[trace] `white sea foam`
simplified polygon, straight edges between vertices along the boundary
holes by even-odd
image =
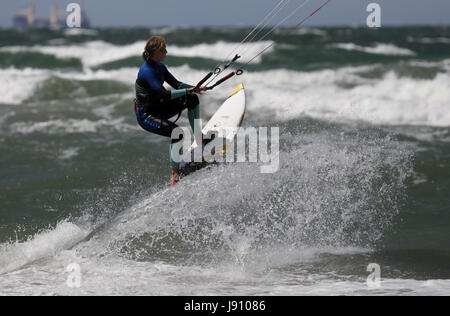
[[[352,51],[359,51],[371,54],[387,55],[408,56],[412,56],[416,55],[416,53],[408,49],[398,47],[392,44],[387,44],[379,43],[374,47],[367,47],[361,46],[351,43],[340,43],[336,44],[333,44],[329,46],[345,50]]]
[[[73,73],[53,72],[58,77],[70,80],[88,81],[91,80],[112,80],[117,81],[128,84],[130,88],[134,87],[134,83],[137,77],[138,67],[134,68],[123,68],[111,70],[95,70],[87,69],[82,72]]]
[[[32,94],[38,83],[42,82],[49,77],[50,73],[49,71],[33,69],[28,68],[21,70],[12,67],[5,69],[0,69],[0,103],[7,104],[13,104],[15,105],[20,104]]]
[[[105,258],[101,260],[79,256],[75,250],[63,250],[50,260],[0,276],[0,292],[4,295],[189,295],[205,296],[212,295],[241,295],[245,296],[266,295],[285,295],[289,296],[310,295],[348,295],[364,296],[407,295],[414,296],[429,295],[446,296],[450,291],[450,281],[435,279],[425,280],[382,278],[380,288],[369,288],[365,280],[351,280],[345,276],[340,277],[335,274],[307,273],[298,273],[289,277],[280,273],[275,269],[270,269],[261,274],[244,271],[236,267],[225,266],[213,268],[198,266],[178,266],[161,262],[138,262],[115,258]],[[76,263],[80,268],[80,287],[69,287],[70,273],[66,267]]]
[[[97,66],[101,64],[131,57],[141,55],[146,43],[145,41],[140,41],[127,45],[116,45],[106,42],[98,40],[75,45],[53,46],[49,46],[35,45],[30,47],[24,46],[9,46],[0,48],[0,52],[8,52],[12,53],[23,52],[36,52],[51,55],[61,59],[74,58],[79,58],[85,68]],[[170,55],[184,57],[198,57],[214,59],[220,61],[224,60],[229,52],[234,50],[239,43],[227,42],[220,41],[212,44],[199,44],[185,47],[168,44],[167,49]],[[246,43],[241,46],[241,51],[247,52],[246,56],[242,57],[249,59],[254,55],[272,43],[271,41],[262,41],[260,42]],[[262,59],[258,57],[251,63],[259,63]]]
[[[394,72],[389,72],[381,79],[370,79],[357,76],[361,71],[369,73],[373,66],[364,66],[360,67],[347,67],[334,70],[322,70],[311,72],[292,71],[283,69],[257,72],[247,72],[242,76],[228,81],[218,88],[201,97],[206,113],[212,114],[219,104],[223,101],[241,79],[247,88],[248,100],[248,110],[257,116],[273,115],[273,118],[282,120],[305,115],[322,119],[335,120],[363,120],[374,124],[450,126],[449,102],[450,98],[450,72],[440,73],[433,79],[421,79],[397,76]],[[52,76],[73,80],[116,80],[129,85],[131,93],[138,68],[124,68],[112,70],[86,70],[82,72],[69,73],[45,70],[8,68],[0,70],[0,103],[19,104],[31,96],[37,85]],[[30,125],[18,123],[13,127],[19,132],[24,133],[44,130],[49,127],[54,132],[64,125],[69,132],[97,131],[97,127],[105,123],[84,120],[60,122],[54,120],[49,122],[34,123]],[[185,66],[170,67],[170,71],[183,82],[193,84],[204,76],[204,72]],[[439,62],[427,63],[419,61],[409,61],[412,66],[440,67],[450,71],[449,59]]]
[[[429,295],[446,296],[450,291],[450,281],[435,279],[425,280],[382,278],[380,288],[370,288],[364,280],[351,280],[345,276],[340,277],[335,274],[307,273],[298,273],[289,277],[277,272],[277,269],[270,269],[261,274],[244,271],[236,267],[226,266],[216,268],[197,266],[178,266],[160,262],[138,262],[115,258],[105,258],[101,260],[79,256],[75,250],[63,250],[49,260],[6,274],[0,275],[0,292],[4,295],[189,295],[205,296],[210,295],[241,295],[245,296],[264,295],[285,295],[289,296],[308,295],[351,295],[362,296],[409,295],[414,296]],[[80,287],[69,287],[70,274],[67,267],[76,263],[80,268]]]
[[[264,73],[248,73],[243,78],[250,94],[248,108],[252,115],[264,115],[278,119],[287,119],[304,115],[327,120],[363,120],[374,124],[450,126],[450,113],[449,109],[450,91],[450,73],[440,73],[433,79],[424,80],[405,77],[398,77],[394,72],[390,72],[382,79],[365,79],[357,76],[358,68],[342,68],[337,70],[324,70],[306,73],[282,70],[269,71]],[[270,81],[264,80],[271,77]]]
[[[322,70],[311,72],[303,72],[284,70],[275,70],[260,72],[247,72],[242,76],[226,82],[212,93],[207,93],[202,97],[204,108],[210,116],[218,106],[241,79],[247,89],[247,116],[254,118],[261,117],[273,120],[287,120],[295,117],[306,116],[333,121],[360,120],[375,124],[402,125],[450,126],[450,113],[449,109],[450,91],[450,73],[441,73],[432,79],[420,79],[398,76],[393,72],[389,72],[381,79],[370,79],[359,77],[358,72],[369,72],[374,66],[364,66],[360,67],[349,67],[332,70]],[[200,73],[191,73],[187,67],[175,68],[181,78],[192,76],[193,81]]]
[[[137,126],[127,124],[123,122],[123,118],[116,119],[102,119],[94,121],[87,119],[57,119],[39,122],[20,122],[11,124],[10,130],[15,133],[28,134],[39,132],[50,134],[66,134],[89,133],[96,133],[106,127],[119,131],[135,130]]]
[[[55,46],[49,46],[35,45],[30,47],[22,46],[13,46],[0,48],[0,51],[13,53],[20,52],[36,52],[44,54],[52,55],[58,58],[64,59],[71,58],[76,58],[80,59],[84,67],[92,67],[104,63],[139,55],[146,43],[143,41],[128,45],[121,46],[115,45],[102,41],[91,41],[75,45]]]
[[[227,97],[241,79],[247,88],[248,100],[248,110],[255,116],[270,116],[278,120],[283,120],[304,115],[327,120],[363,120],[374,124],[450,126],[449,102],[450,98],[450,73],[439,73],[434,79],[421,79],[397,76],[394,72],[389,72],[381,79],[369,79],[358,76],[358,72],[371,70],[373,66],[349,67],[332,70],[322,70],[311,72],[303,72],[284,70],[274,70],[258,72],[247,72],[242,76],[228,81],[218,88],[201,97],[205,112],[211,115],[220,103]],[[72,80],[116,80],[130,85],[130,94],[133,89],[133,83],[136,77],[137,68],[125,68],[113,70],[89,70],[77,73],[68,73],[29,69],[20,70],[12,68],[0,71],[0,90],[2,94],[0,103],[19,104],[31,95],[38,84],[53,75]],[[15,129],[22,134],[48,129],[54,132],[64,127],[68,132],[95,132],[99,126],[107,124],[101,121],[84,120],[35,122],[29,126],[27,122],[14,124]],[[186,66],[169,68],[171,72],[182,81],[193,84],[204,76],[204,71],[194,70]],[[448,60],[428,66],[450,67]],[[422,62],[412,61],[413,65]],[[123,122],[116,122],[120,127]],[[120,128],[129,129],[125,125]]]
[[[407,63],[412,66],[426,67],[430,67],[441,68],[446,71],[449,72],[450,72],[450,59],[445,59],[443,60],[434,62],[430,61],[426,61],[414,60]]]
[[[179,25],[175,26],[175,25],[173,26],[158,27],[152,28],[150,30],[150,34],[160,36],[164,36],[171,33],[181,30],[186,27],[178,26]]]
[[[87,236],[89,232],[72,223],[64,221],[59,223],[55,228],[38,234],[29,240],[21,243],[3,244],[0,248],[0,274],[9,272],[28,264],[43,258],[55,256],[58,252],[69,248]]]
[[[450,38],[444,37],[440,37],[430,38],[426,37],[420,38],[415,38],[410,36],[410,37],[407,38],[408,42],[414,42],[422,44],[450,44]]]
[[[6,69],[0,69],[0,104],[6,104],[19,105],[32,96],[38,86],[46,80],[52,77],[57,77],[69,80],[89,81],[90,80],[115,80],[129,85],[131,92],[137,75],[137,68],[123,68],[109,71],[101,70],[94,71],[87,69],[82,72],[63,72],[52,70],[30,69],[32,68],[18,69],[11,67]]]
[[[95,71],[88,69],[82,72],[76,73],[53,72],[54,75],[64,79],[85,81],[94,80],[114,80],[130,85],[130,92],[134,92],[134,83],[137,77],[138,67],[132,68],[126,67],[128,68],[123,68],[111,70],[95,70]],[[205,76],[205,71],[193,69],[186,65],[176,67],[169,67],[169,71],[180,81],[192,84],[196,83]],[[171,88],[169,85],[165,84],[167,88]]]
[[[191,57],[200,57],[214,59],[221,61],[234,57],[227,55],[231,52],[239,45],[239,43],[235,43],[219,41],[213,44],[199,44],[188,47],[168,46],[169,54],[176,56]],[[243,52],[241,62],[247,61],[272,43],[271,41],[261,41],[259,42],[243,43],[239,50],[239,53]],[[250,63],[261,63],[261,56],[259,56]]]
[[[5,69],[0,69],[0,104],[6,104],[19,105],[32,96],[38,86],[46,80],[52,77],[57,77],[69,80],[89,81],[90,80],[114,80],[130,85],[130,92],[132,91],[137,74],[137,68],[124,68],[112,70],[98,70],[94,71],[89,68],[82,72],[76,72],[70,73],[51,70],[44,70],[27,68],[25,69],[18,69],[12,67]],[[184,80],[193,83],[201,79],[201,76],[204,76],[204,72],[191,70],[189,72],[189,67],[184,66],[171,69],[173,75],[183,74]]]
[[[98,35],[98,31],[93,29],[75,28],[69,28],[64,31],[64,35],[67,36],[80,36],[84,35],[91,36],[96,36]]]
[[[67,160],[72,158],[78,155],[80,148],[67,148],[62,151],[58,158],[61,160]]]
[[[373,148],[364,141],[362,147],[369,146],[366,150],[349,153],[326,134],[308,142],[311,150],[300,161],[297,154],[305,148],[291,152],[281,174],[268,179],[245,165],[212,170],[214,176],[208,178],[194,173],[191,181],[183,183],[175,190],[168,188],[148,194],[142,201],[125,210],[85,241],[88,230],[67,222],[62,223],[54,229],[38,234],[31,241],[5,247],[0,253],[1,266],[9,267],[0,273],[0,292],[5,295],[239,295],[310,295],[317,294],[378,295],[410,293],[440,294],[447,290],[450,282],[435,280],[424,281],[404,280],[383,280],[381,289],[370,290],[364,280],[360,281],[311,267],[316,263],[323,264],[322,255],[348,256],[368,253],[368,249],[340,246],[301,246],[301,239],[309,225],[327,231],[334,218],[325,209],[336,194],[323,196],[323,185],[334,177],[345,187],[347,182],[341,176],[344,169],[374,171],[373,160],[384,165],[379,155],[385,152],[386,148]],[[214,258],[221,257],[221,250],[214,247],[201,247],[203,242],[208,243],[214,237],[224,242],[225,260],[215,260],[211,263],[191,264],[183,260],[165,262],[152,259],[155,252],[168,250],[176,257],[170,233],[179,234],[175,247],[193,237],[193,247],[179,251],[193,257],[208,254]],[[281,183],[290,187],[289,176],[296,180],[297,187],[316,194],[311,199],[293,189],[287,202],[279,192],[267,201],[267,190],[277,193]],[[241,223],[242,208],[234,210],[230,208],[244,198],[249,200],[246,211],[253,211],[249,225]],[[294,229],[283,229],[284,220],[276,215],[285,211],[287,207],[299,215],[292,221]],[[68,287],[71,273],[66,268],[73,263],[80,267],[79,287]],[[370,218],[366,212],[361,212],[361,204],[356,204],[354,215],[364,222]],[[330,145],[335,158],[332,167],[319,158],[330,154]],[[325,168],[330,176],[326,180],[310,176]],[[277,231],[286,234],[289,239],[279,239],[285,247],[277,247]],[[127,259],[127,251],[134,251],[140,260]],[[345,237],[341,229],[331,230],[330,234]],[[248,186],[248,174],[253,174],[253,186]],[[320,231],[320,241],[327,237],[326,232]],[[211,188],[203,191],[193,190],[199,186]],[[372,178],[379,173],[361,172]],[[397,147],[393,151],[393,156],[401,155]],[[324,203],[316,207],[320,195]],[[291,174],[301,168],[301,175]],[[338,219],[338,226],[342,224],[344,217]],[[308,179],[308,187],[300,184]],[[273,242],[264,243],[266,236]],[[322,222],[323,225],[314,226],[314,222]],[[230,217],[237,217],[234,225]],[[154,238],[159,232],[161,240]],[[306,236],[305,242],[314,236]],[[340,195],[346,193],[337,189]]]
[[[356,295],[448,295],[450,288],[450,281],[437,279],[421,280],[395,278],[385,278],[382,269],[379,287],[368,287],[365,275],[355,280],[355,276],[341,275],[335,272],[318,271],[312,273],[310,267],[321,263],[321,255],[347,256],[367,253],[365,249],[337,247],[293,249],[279,248],[270,250],[265,254],[251,258],[254,265],[246,267],[232,261],[205,266],[173,264],[157,261],[144,261],[128,260],[115,255],[104,255],[108,245],[108,238],[112,235],[116,238],[136,231],[153,223],[139,207],[145,206],[145,202],[134,210],[137,214],[130,212],[110,227],[111,232],[103,237],[97,235],[92,239],[83,241],[90,231],[68,222],[62,222],[53,229],[38,234],[28,241],[0,246],[0,294],[5,295],[201,295],[243,295],[247,296],[260,295]],[[75,265],[79,266],[78,285],[73,286],[74,282],[70,282],[72,273],[67,267]],[[138,226],[129,225],[126,221],[130,221]],[[364,273],[366,267],[361,267]]]
[[[314,35],[324,37],[328,35],[328,33],[327,31],[322,29],[310,28],[305,27],[303,28],[298,28],[294,30],[291,31],[290,34],[303,35]],[[287,32],[287,30],[285,29],[278,29],[273,32],[276,34],[283,34]]]

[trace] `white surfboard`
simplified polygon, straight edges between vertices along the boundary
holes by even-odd
[[[243,120],[245,114],[246,104],[245,90],[243,84],[240,84],[226,100],[209,121],[202,130],[203,135],[214,134],[214,141],[204,147],[198,145],[195,141],[184,155],[180,167],[181,171],[186,168],[202,162],[203,161],[211,161],[215,153],[220,151],[220,152],[225,155],[227,147],[231,145],[235,136],[238,132]],[[212,153],[205,149],[219,143],[224,145],[213,147]]]

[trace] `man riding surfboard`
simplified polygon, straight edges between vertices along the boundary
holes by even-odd
[[[180,115],[183,110],[188,109],[188,115],[190,126],[194,132],[194,122],[200,118],[199,97],[195,94],[200,94],[207,89],[204,87],[197,88],[179,81],[171,74],[163,63],[167,54],[165,38],[154,36],[147,41],[143,55],[144,62],[140,68],[135,85],[136,92],[135,109],[137,120],[140,126],[145,130],[162,136],[171,138],[172,132],[178,126],[173,122],[169,121],[169,118]],[[172,171],[172,186],[176,184],[179,180],[179,164],[172,159],[172,149],[177,142],[181,141],[181,139],[172,139],[170,146],[170,163]],[[166,90],[163,85],[165,82],[175,89],[171,90]]]

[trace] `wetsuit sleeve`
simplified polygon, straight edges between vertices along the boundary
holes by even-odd
[[[173,90],[169,91],[171,92],[171,100],[178,98],[179,98],[186,95],[187,94],[187,90],[185,89],[180,89],[178,90]]]
[[[175,99],[186,95],[187,93],[186,89],[171,90],[167,90],[163,87],[159,89],[156,89],[155,91],[158,99],[166,101]]]
[[[184,83],[179,82],[178,90],[171,90],[172,98],[173,99],[181,97],[187,94],[187,88],[191,88],[192,86],[189,85]]]
[[[188,84],[184,83],[180,83],[180,84],[179,88],[182,89],[190,88],[195,87]]]
[[[171,86],[175,89],[180,89],[181,82],[180,82],[170,73],[165,65],[163,65],[164,76],[164,80]]]
[[[178,81],[168,70],[166,66],[164,64],[164,75],[165,81],[175,89],[170,91],[171,93],[171,99],[175,99],[186,95],[187,94],[187,90],[185,89],[192,87],[192,86],[183,83]]]

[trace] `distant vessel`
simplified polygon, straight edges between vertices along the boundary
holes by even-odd
[[[56,5],[52,5],[50,9],[50,19],[37,19],[35,16],[35,8],[34,4],[30,4],[28,8],[22,9],[17,10],[15,15],[13,17],[13,24],[15,27],[28,28],[67,28],[66,18],[58,18],[58,16],[67,16],[68,12],[64,10],[58,9]],[[89,19],[87,17],[84,11],[81,11],[81,28],[88,28],[90,25]]]

